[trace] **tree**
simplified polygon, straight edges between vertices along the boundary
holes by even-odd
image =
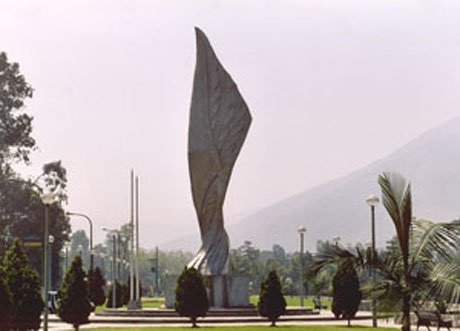
[[[38,330],[40,325],[40,315],[44,307],[44,303],[40,291],[40,284],[38,274],[27,266],[27,257],[22,247],[22,243],[19,239],[15,239],[14,243],[6,253],[3,262],[3,270],[8,288],[11,292],[12,298],[11,324],[13,328],[21,330],[31,329]]]
[[[99,267],[95,267],[97,268],[93,271],[94,270],[89,270],[88,275],[88,282],[89,300],[94,303],[95,306],[103,305],[106,299],[104,291],[105,281],[102,275],[102,273]]]
[[[10,171],[10,161],[15,160],[29,162],[29,152],[35,147],[35,140],[31,137],[32,125],[32,117],[21,110],[24,105],[24,100],[33,96],[33,88],[26,82],[24,77],[20,73],[18,64],[8,62],[7,54],[2,52],[0,55],[0,123],[3,123],[0,127],[0,172],[4,174]]]
[[[197,318],[205,316],[209,308],[209,303],[201,274],[193,267],[189,268],[185,267],[177,281],[177,286],[175,292],[176,297],[175,304],[175,309],[180,316],[185,316],[190,318],[192,323],[192,327],[197,327],[196,322]]]
[[[10,326],[9,325],[11,317],[12,305],[13,304],[12,300],[12,296],[4,276],[3,270],[0,270],[0,330],[8,330]]]
[[[259,315],[266,317],[272,322],[271,326],[276,326],[276,321],[280,316],[284,314],[286,306],[286,302],[282,293],[281,288],[281,284],[275,270],[271,270],[268,275],[266,279],[262,283],[260,289],[259,301],[257,307]]]
[[[113,302],[113,283],[110,285],[107,297],[107,307],[110,308],[117,308],[121,307],[124,303],[124,290],[122,285],[117,281],[116,282],[116,297],[115,299],[116,301],[114,306]]]
[[[350,322],[358,310],[361,300],[361,296],[359,280],[357,273],[352,263],[348,260],[339,266],[333,280],[333,293],[332,310],[337,319],[341,316],[348,321],[348,326],[352,326]]]
[[[386,251],[381,250],[373,257],[371,250],[358,247],[349,250],[338,247],[330,247],[318,252],[316,259],[311,267],[312,271],[317,271],[328,265],[336,265],[348,259],[355,266],[355,270],[360,270],[362,278],[372,267],[377,271],[377,280],[364,285],[362,289],[364,294],[374,294],[379,304],[378,308],[387,311],[402,311],[403,320],[402,329],[406,331],[410,330],[410,323],[409,314],[412,306],[418,307],[428,302],[443,300],[447,302],[457,302],[460,295],[460,267],[453,258],[458,252],[458,244],[460,240],[460,220],[444,223],[436,223],[425,220],[412,220],[410,186],[401,175],[392,173],[385,173],[379,177],[379,183],[382,189],[382,200],[396,228],[397,240],[390,243]]]
[[[72,324],[75,330],[79,330],[79,326],[89,322],[88,318],[91,312],[91,308],[88,296],[88,285],[85,279],[86,275],[85,271],[83,270],[81,257],[77,255],[73,261],[58,292],[58,316],[65,322]]]

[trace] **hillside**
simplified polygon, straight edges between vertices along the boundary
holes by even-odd
[[[388,156],[342,178],[309,189],[265,208],[228,227],[232,247],[240,245],[244,240],[250,240],[258,248],[271,248],[274,243],[280,244],[289,251],[297,250],[299,245],[296,229],[300,225],[307,227],[306,244],[308,249],[314,248],[317,240],[327,240],[338,234],[342,239],[342,243],[368,242],[370,237],[370,223],[369,208],[364,200],[372,193],[380,195],[377,179],[378,175],[384,171],[394,171],[400,173],[412,182],[414,206],[413,214],[418,218],[423,218],[435,221],[448,221],[460,216],[460,117],[420,136]],[[376,227],[378,244],[381,245],[394,234],[394,228],[381,204],[376,209]],[[198,238],[181,238],[181,244],[188,243],[185,247],[196,247]],[[168,244],[169,248],[177,248],[178,242]]]

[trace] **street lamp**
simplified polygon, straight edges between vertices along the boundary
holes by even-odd
[[[48,330],[48,314],[49,310],[48,303],[48,295],[50,283],[49,280],[50,268],[49,270],[50,263],[49,246],[50,242],[49,229],[49,209],[50,205],[54,202],[56,197],[54,192],[49,191],[41,195],[41,199],[45,206],[45,215],[44,243],[44,287],[44,299],[45,303],[43,324],[44,322],[43,330],[46,331]]]
[[[80,244],[77,246],[77,251],[80,257],[82,257],[83,246]]]
[[[371,194],[366,200],[367,204],[371,207],[371,224],[372,246],[372,250],[371,254],[372,258],[372,278],[374,284],[376,282],[375,261],[376,256],[375,239],[375,208],[379,202],[379,198],[375,195]],[[376,301],[375,294],[373,291],[372,298],[372,324],[375,329],[377,326]]]
[[[86,215],[81,213],[71,212],[67,212],[66,215],[69,216],[79,216],[84,218],[89,222],[90,228],[90,248],[89,246],[90,252],[90,270],[93,270],[94,264],[94,259],[93,240],[93,223],[91,219]]]
[[[113,244],[112,261],[113,261],[112,266],[112,308],[116,308],[116,294],[117,272],[117,259],[116,248],[118,231],[117,230],[109,229],[104,227],[102,230],[107,232],[112,235]]]
[[[52,243],[53,245],[55,239],[53,235],[49,235],[49,244],[48,248],[49,250],[48,255],[50,258],[50,262],[48,267],[49,269],[48,275],[49,279],[49,283],[51,288],[51,290],[53,290],[52,277],[52,249],[51,251]]]
[[[300,252],[301,264],[300,283],[300,306],[304,307],[304,296],[303,281],[304,259],[303,255],[304,247],[304,233],[306,232],[306,228],[303,226],[299,226],[297,231],[300,235]]]
[[[335,244],[335,245],[337,248],[341,239],[341,237],[339,236],[334,236],[333,239],[332,239]]]

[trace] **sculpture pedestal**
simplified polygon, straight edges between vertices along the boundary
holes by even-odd
[[[129,301],[127,305],[127,309],[129,310],[142,309],[142,307],[141,300],[132,300],[134,301]]]
[[[214,308],[249,307],[249,276],[243,275],[209,275],[203,277],[208,297],[210,307]],[[177,275],[171,275],[166,278],[165,291],[166,300],[165,301],[166,308],[174,308],[175,296],[175,289],[177,285]]]

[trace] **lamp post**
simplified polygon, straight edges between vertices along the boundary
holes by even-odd
[[[44,238],[43,243],[44,241],[44,278],[43,276],[44,284],[44,299],[45,303],[43,324],[44,322],[43,330],[46,331],[48,330],[48,315],[49,309],[48,304],[49,280],[49,267],[50,263],[49,248],[49,208],[51,204],[55,201],[55,194],[52,192],[46,192],[41,197],[42,201],[45,205],[45,217]]]
[[[65,271],[69,270],[68,269],[68,263],[69,247],[70,246],[69,242],[66,242],[64,246],[65,246]]]
[[[112,230],[104,227],[102,230],[107,232],[112,235],[113,244],[112,259],[113,263],[112,264],[112,308],[116,308],[116,295],[117,273],[117,239],[118,231],[116,230]]]
[[[71,212],[67,212],[66,215],[69,216],[77,216],[85,218],[89,223],[90,227],[90,270],[93,270],[94,264],[94,259],[93,240],[93,223],[91,219],[86,215],[81,213]]]
[[[332,239],[335,244],[335,245],[337,248],[341,239],[341,237],[339,236],[334,236],[333,239]]]
[[[82,257],[83,247],[80,243],[77,247],[77,251],[80,257]]]
[[[49,280],[48,281],[50,285],[51,290],[53,290],[52,275],[52,244],[54,243],[54,239],[55,239],[53,235],[49,235],[49,239],[48,252],[49,260],[50,262],[48,266],[49,270],[48,273]]]
[[[299,226],[297,230],[300,236],[300,252],[301,264],[300,283],[300,306],[304,307],[304,292],[303,283],[304,263],[304,259],[303,255],[304,247],[304,233],[306,232],[306,228],[303,226]]]
[[[376,280],[375,263],[376,254],[375,241],[375,206],[377,206],[379,202],[379,198],[375,195],[371,194],[366,200],[367,204],[371,207],[371,225],[372,247],[372,253],[371,251],[372,257],[372,280],[374,284]],[[372,325],[375,329],[377,326],[376,302],[375,293],[372,293]]]

